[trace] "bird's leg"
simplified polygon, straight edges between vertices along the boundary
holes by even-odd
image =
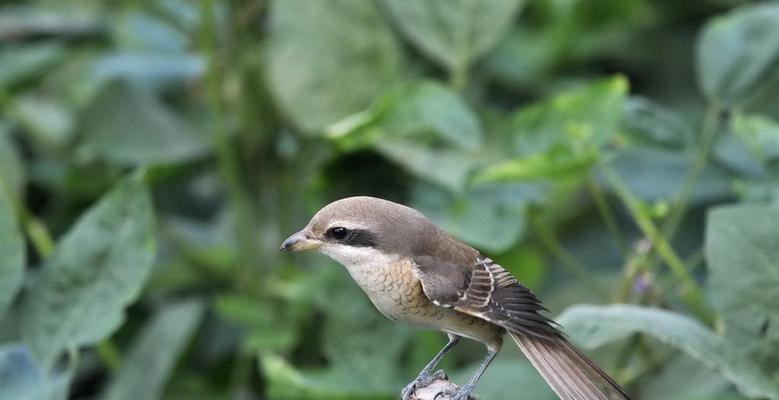
[[[452,395],[451,400],[467,400],[475,385],[478,380],[495,357],[497,354],[497,350],[489,349],[487,354],[476,372],[471,378],[468,383],[459,388],[456,393]]]
[[[432,370],[438,365],[441,360],[459,341],[461,337],[447,333],[449,340],[448,342],[433,358],[421,371],[416,379],[407,385],[401,392],[401,399],[405,399],[413,393],[417,385],[429,379]]]

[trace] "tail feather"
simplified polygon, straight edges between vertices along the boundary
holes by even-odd
[[[564,400],[630,400],[630,398],[621,387],[602,370],[565,339],[561,337],[553,339],[544,339],[530,336],[515,332],[509,332],[514,341],[558,396]]]

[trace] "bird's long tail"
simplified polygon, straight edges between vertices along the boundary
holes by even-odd
[[[593,362],[584,355],[564,338],[546,339],[524,335],[516,332],[508,332],[521,350],[559,397],[564,400],[630,400],[630,398],[621,387]]]

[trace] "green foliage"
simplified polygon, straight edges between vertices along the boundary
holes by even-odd
[[[17,344],[6,344],[0,347],[0,398],[24,400],[63,400],[67,398],[68,387],[72,376],[71,372],[63,371],[48,373],[41,369],[34,359],[29,349],[23,345]]]
[[[779,340],[779,329],[774,322],[779,318],[777,288],[779,277],[775,261],[779,247],[779,227],[772,223],[779,214],[779,208],[755,205],[722,206],[710,212],[707,227],[706,255],[711,272],[709,283],[711,293],[719,293],[711,300],[725,322],[725,335],[742,354],[768,374],[775,383],[779,374],[777,370],[777,344]],[[773,396],[779,396],[779,388]]]
[[[472,62],[496,45],[509,27],[525,0],[513,0],[497,2],[483,2],[476,0],[458,0],[453,2],[437,0],[422,2],[403,0],[384,0],[386,5],[395,23],[414,45],[434,60],[448,68],[454,76],[465,71]]]
[[[769,3],[738,9],[724,16],[713,19],[704,29],[697,50],[697,56],[700,84],[705,95],[712,101],[736,105],[742,104],[758,94],[768,91],[779,77],[776,73],[779,69],[779,5]]]
[[[0,399],[110,398],[392,399],[445,342],[442,334],[418,332],[382,318],[341,267],[317,255],[279,255],[278,244],[327,202],[351,195],[376,195],[414,206],[443,228],[505,266],[560,316],[567,333],[637,398],[652,400],[779,399],[779,299],[777,273],[779,178],[778,10],[776,1],[651,2],[644,0],[495,1],[443,0],[98,1],[13,1],[0,4]],[[475,390],[483,399],[555,398],[536,372],[509,343]],[[464,340],[441,364],[458,384],[468,378],[483,355],[483,347]]]
[[[739,352],[740,344],[733,342],[727,342],[721,337],[694,320],[679,314],[654,308],[646,308],[630,305],[613,305],[609,306],[575,306],[568,309],[557,319],[577,343],[589,348],[597,347],[629,336],[636,333],[643,333],[662,342],[680,349],[709,368],[719,369],[725,378],[736,384],[743,393],[749,396],[775,398],[779,395],[779,387],[775,381],[758,370],[751,360]]]
[[[181,301],[181,302],[165,305],[146,326],[132,347],[123,367],[110,382],[103,398],[109,400],[137,399],[144,398],[148,399],[159,398],[180,354],[195,331],[202,318],[204,309],[203,304],[196,301]]]
[[[3,185],[4,181],[0,178],[0,254],[4,254],[0,261],[0,276],[2,276],[2,280],[0,280],[0,315],[4,314],[10,303],[20,289],[23,281],[25,262],[24,243],[16,221],[15,210],[11,197],[11,195]]]
[[[25,341],[45,368],[50,368],[63,351],[87,345],[94,345],[107,337],[120,326],[124,318],[124,309],[137,298],[154,260],[155,251],[151,200],[146,189],[138,179],[130,178],[121,183],[81,217],[61,240],[56,250],[26,291],[21,310],[21,331]]]
[[[152,95],[139,88],[118,81],[105,85],[83,112],[79,129],[82,135],[79,151],[84,158],[100,158],[107,162],[130,166],[164,164],[175,164],[195,158],[204,154],[207,148],[207,144],[202,136],[171,112]]]
[[[306,0],[272,2],[271,19],[272,34],[269,44],[268,74],[269,84],[284,111],[305,131],[317,131],[347,115],[366,107],[380,90],[394,84],[400,69],[401,57],[398,43],[373,2],[338,1],[329,0],[310,4]]]

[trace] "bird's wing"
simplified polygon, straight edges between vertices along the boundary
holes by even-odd
[[[435,304],[478,317],[510,330],[531,336],[546,338],[559,338],[562,334],[555,328],[555,323],[540,313],[544,308],[541,303],[531,291],[519,283],[508,271],[488,258],[479,255],[468,265],[458,265],[428,256],[415,257],[414,273],[421,282],[425,295]]]
[[[566,400],[630,400],[623,389],[593,362],[567,341],[554,322],[539,313],[545,309],[532,292],[523,286],[505,269],[488,258],[479,255],[470,263],[447,261],[431,256],[414,257],[414,273],[421,282],[425,295],[435,304],[481,318],[506,329],[522,351],[558,396]]]

